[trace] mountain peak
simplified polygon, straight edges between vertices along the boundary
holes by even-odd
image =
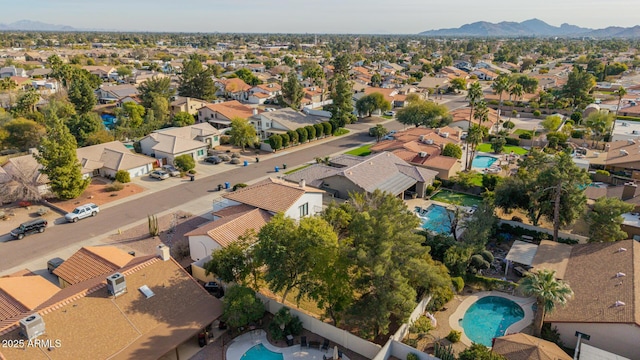
[[[542,20],[536,18],[532,18],[521,22],[512,22],[504,21],[497,23],[492,23],[484,21],[480,21],[463,25],[458,28],[431,30],[420,33],[421,35],[434,36],[505,37],[572,37],[576,36],[583,37],[634,37],[638,29],[630,28],[617,28],[613,31],[612,27],[605,29],[595,30],[565,23],[559,27],[550,25]]]

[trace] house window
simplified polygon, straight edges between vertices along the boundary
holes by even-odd
[[[219,136],[215,135],[217,136],[214,136],[214,141],[217,141],[215,142],[219,141]]]
[[[197,153],[198,156],[204,156],[204,149],[199,149]]]
[[[306,203],[300,206],[299,205],[300,218],[301,218],[308,215],[308,203]]]

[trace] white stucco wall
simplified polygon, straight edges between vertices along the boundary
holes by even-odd
[[[594,323],[552,323],[552,328],[557,327],[558,331],[565,346],[575,348],[577,340],[575,333],[577,331],[590,335],[590,341],[583,341],[592,346],[635,360],[640,360],[640,326],[628,324]]]
[[[314,215],[322,210],[322,193],[306,193],[297,201],[285,212],[285,216],[298,220],[300,219],[300,212],[299,207],[305,203],[308,203],[308,210],[309,216]]]
[[[147,174],[154,169],[152,164],[148,164],[146,165],[134,168],[128,170],[129,173],[131,178],[138,177]]]
[[[221,246],[207,235],[197,235],[195,236],[189,236],[189,240],[190,254],[192,260],[197,261],[211,255],[212,251],[221,248]]]
[[[155,140],[150,137],[146,137],[140,140],[141,152],[146,155],[149,156],[153,156],[154,152],[153,148],[157,143]]]

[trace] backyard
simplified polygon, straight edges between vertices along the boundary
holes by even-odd
[[[509,145],[505,145],[502,152],[505,153],[510,153],[512,152],[518,155],[524,155],[528,153],[528,150],[518,146]],[[491,146],[491,143],[482,143],[484,144],[479,144],[476,149],[476,151],[480,152],[493,153],[493,150]]]
[[[430,198],[432,200],[447,203],[465,206],[479,206],[482,202],[482,198],[466,194],[461,193],[457,193],[449,190],[441,190]],[[481,176],[480,179],[481,182]]]

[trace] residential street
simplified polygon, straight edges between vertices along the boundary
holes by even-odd
[[[249,182],[255,179],[270,175],[274,176],[284,174],[274,172],[274,167],[286,163],[290,169],[318,158],[344,152],[363,143],[372,141],[367,132],[372,123],[360,123],[349,126],[351,133],[332,140],[295,151],[287,149],[257,163],[252,163],[247,167],[242,167],[207,177],[198,178],[193,182],[187,182],[113,206],[104,208],[97,217],[85,219],[76,223],[66,223],[58,220],[54,226],[50,225],[45,233],[25,237],[23,240],[0,243],[0,273],[4,271],[40,258],[52,257],[56,251],[72,245],[81,243],[89,239],[113,233],[118,230],[145,218],[150,214],[157,214],[170,209],[180,210],[181,205],[197,199],[210,204],[214,196],[219,196],[219,192],[211,192],[226,181],[232,184]],[[393,121],[383,125],[389,130],[399,130],[403,128],[403,124]]]

